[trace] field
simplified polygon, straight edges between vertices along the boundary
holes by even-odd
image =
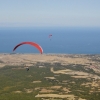
[[[100,100],[100,55],[76,55],[58,54],[45,54],[41,55],[37,54],[0,54],[0,100]],[[29,71],[26,70],[26,67],[29,67]]]

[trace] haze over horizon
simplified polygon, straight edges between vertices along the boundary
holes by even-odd
[[[0,1],[0,21],[0,27],[52,27],[50,26],[55,27],[100,27],[100,0],[27,0],[4,0]]]

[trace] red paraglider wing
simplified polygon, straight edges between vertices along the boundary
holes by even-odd
[[[19,44],[14,47],[13,51],[15,51],[17,48],[18,47],[24,44],[29,44],[35,47],[39,50],[42,55],[43,51],[42,47],[38,44],[34,42],[23,42]]]

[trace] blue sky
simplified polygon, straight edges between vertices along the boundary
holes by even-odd
[[[8,27],[13,27],[11,26],[17,27],[22,27],[37,26],[42,27],[44,26],[49,27],[53,26],[70,27],[70,26],[75,27],[79,27],[77,26],[84,27],[100,27],[100,0],[0,0],[0,26],[3,27],[7,26]]]

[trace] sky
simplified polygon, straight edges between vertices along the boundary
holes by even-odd
[[[28,27],[32,26],[41,27],[56,27],[58,26],[63,27],[100,27],[100,0],[0,0],[0,27]]]

